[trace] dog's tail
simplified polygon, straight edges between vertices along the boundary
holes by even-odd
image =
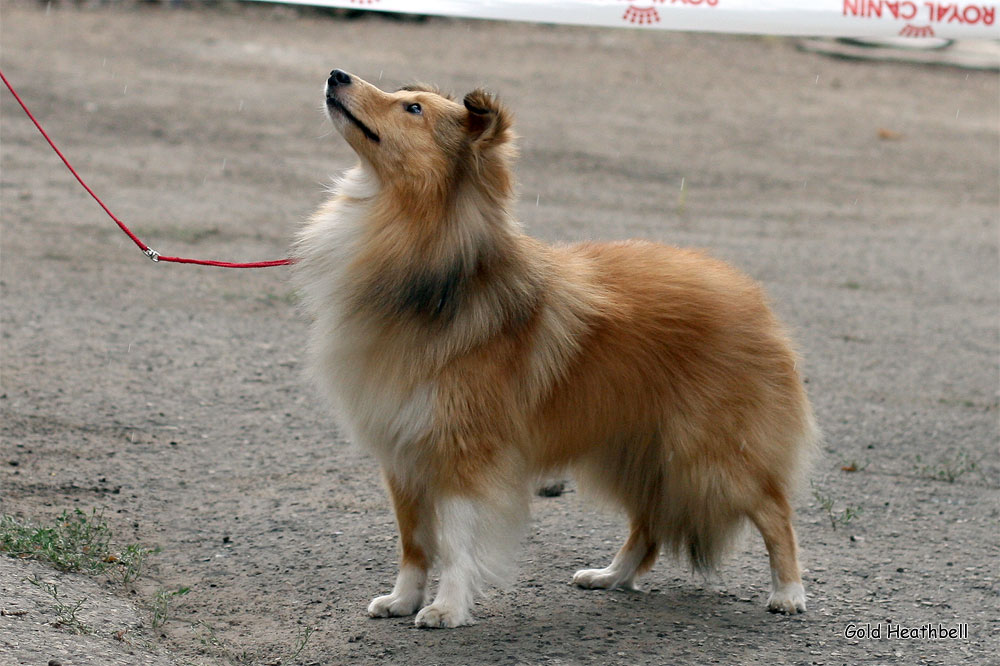
[[[688,469],[679,473],[676,469],[666,471],[668,496],[659,525],[661,539],[668,551],[687,560],[695,571],[706,575],[717,572],[719,564],[732,543],[748,522],[748,517],[761,497],[767,494],[767,484],[773,484],[774,490],[791,502],[798,491],[800,483],[817,451],[822,436],[807,404],[803,411],[799,432],[789,437],[780,460],[772,460],[765,473],[758,472],[753,478],[731,479],[732,469],[723,477],[718,471]]]
[[[746,523],[745,515],[730,510],[724,505],[711,506],[712,500],[703,498],[698,507],[690,506],[685,509],[677,506],[671,507],[665,520],[660,521],[660,537],[664,544],[664,549],[679,558],[687,560],[694,571],[706,576],[717,572],[720,563],[731,544]]]

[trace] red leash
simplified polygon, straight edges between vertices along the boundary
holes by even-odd
[[[58,156],[80,184],[129,238],[151,259],[155,262],[166,262],[201,265],[228,268],[260,268],[287,265],[294,263],[294,259],[286,259],[256,262],[240,263],[193,259],[162,255],[148,246],[129,229],[127,225],[116,216],[112,212],[85,182],[79,174],[49,136],[12,86],[0,69],[0,78],[32,122]]]

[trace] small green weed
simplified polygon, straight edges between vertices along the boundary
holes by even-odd
[[[682,177],[677,201],[676,210],[678,214],[684,214],[686,210],[686,204],[687,192],[685,186],[686,182],[686,178]]]
[[[832,527],[835,531],[838,526],[845,526],[863,513],[863,508],[859,506],[848,505],[842,511],[835,511],[836,502],[832,497],[824,493],[812,482],[813,495],[820,506],[826,513]]]
[[[116,566],[109,571],[114,579],[124,587],[127,587],[137,579],[141,572],[148,555],[159,553],[159,548],[147,548],[137,544],[131,544],[124,547],[114,561]]]
[[[223,644],[221,640],[218,636],[214,627],[207,622],[203,621],[198,621],[194,626],[201,629],[199,640],[202,645],[207,648],[222,648]]]
[[[58,585],[41,579],[36,576],[24,580],[44,591],[53,601],[57,617],[53,625],[67,628],[77,634],[91,634],[93,630],[76,616],[78,612],[86,602],[86,598],[82,598],[74,603],[68,603],[60,596]]]
[[[294,662],[306,647],[311,636],[316,631],[310,627],[304,627],[302,631],[298,636],[292,653],[283,661],[280,663],[290,663]]]
[[[978,469],[978,462],[972,459],[967,451],[961,450],[955,454],[942,456],[935,463],[924,464],[921,456],[917,454],[915,469],[917,475],[926,478],[945,481],[952,483],[967,473]]]
[[[94,574],[106,573],[123,586],[130,585],[139,574],[146,557],[158,550],[146,548],[138,544],[131,544],[119,550],[112,546],[112,531],[102,512],[93,509],[89,514],[79,509],[64,511],[49,525],[38,525],[17,519],[9,515],[0,515],[0,551],[14,557],[39,560],[50,564],[58,570]]]
[[[289,653],[274,658],[270,658],[255,652],[243,650],[238,653],[218,636],[213,626],[203,621],[194,625],[202,630],[200,641],[208,653],[217,658],[223,659],[231,666],[254,666],[260,664],[265,664],[269,666],[278,666],[284,664],[292,664],[306,648],[311,637],[315,630],[310,627],[305,627],[299,632]]]
[[[156,592],[151,609],[152,615],[151,625],[155,629],[163,626],[167,622],[173,604],[177,597],[183,596],[190,592],[191,587],[181,587],[176,590],[171,591],[165,589],[161,589]]]
[[[0,550],[14,557],[37,559],[48,562],[61,571],[100,572],[107,568],[106,558],[111,556],[110,542],[112,533],[102,515],[95,510],[89,515],[77,509],[71,513],[65,510],[51,525],[42,526],[20,521],[8,515],[0,516]]]

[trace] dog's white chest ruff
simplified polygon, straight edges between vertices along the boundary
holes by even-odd
[[[389,355],[398,354],[396,350],[378,348],[378,338],[365,320],[351,316],[347,295],[356,287],[351,269],[363,247],[366,216],[379,186],[374,176],[360,166],[348,171],[334,186],[335,199],[317,214],[300,235],[299,242],[303,297],[306,306],[316,317],[310,345],[315,370],[351,439],[371,448],[385,466],[395,467],[406,463],[399,460],[407,445],[420,440],[431,427],[435,390],[433,384],[425,381],[409,388],[398,363],[384,362]]]

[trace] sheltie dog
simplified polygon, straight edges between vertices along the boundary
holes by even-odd
[[[767,607],[783,614],[806,610],[789,497],[818,436],[793,349],[756,283],[732,268],[699,252],[643,241],[548,246],[525,235],[512,216],[514,151],[511,114],[492,94],[475,89],[460,103],[430,87],[417,84],[389,93],[342,70],[333,70],[325,85],[327,115],[359,158],[296,237],[296,273],[305,308],[311,314],[311,363],[350,438],[375,453],[394,506],[401,546],[399,573],[391,592],[370,602],[371,617],[415,615],[419,627],[455,627],[472,623],[471,606],[482,585],[504,579],[526,517],[531,487],[540,479],[569,469],[584,487],[623,508],[630,521],[630,535],[607,568],[577,571],[572,582],[585,589],[630,588],[664,549],[687,556],[696,569],[712,569],[729,539],[748,518],[764,536],[773,584]],[[429,605],[428,573],[435,562],[441,567],[437,594]]]

